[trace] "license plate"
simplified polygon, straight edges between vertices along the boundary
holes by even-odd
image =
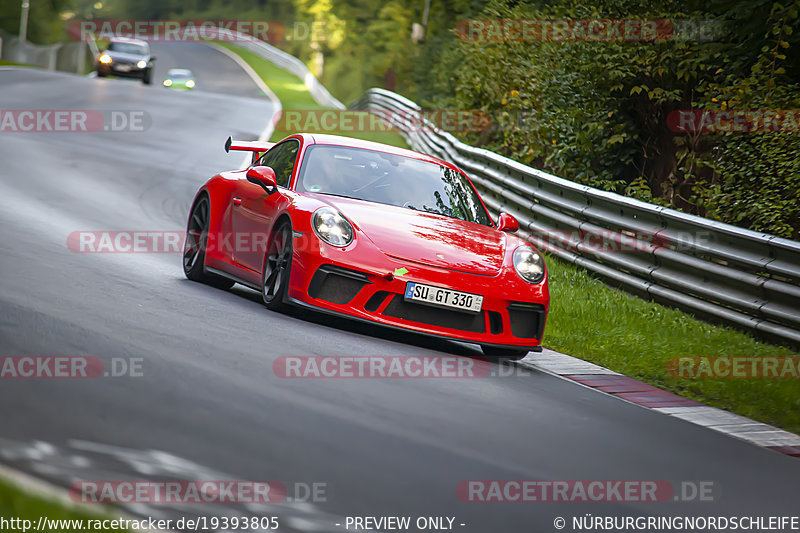
[[[132,68],[128,65],[117,65],[116,67],[115,65],[115,70],[122,72],[129,72],[131,69]]]
[[[482,306],[483,296],[412,282],[408,282],[404,296],[405,300],[433,306],[463,311],[472,313],[476,313],[480,312]]]

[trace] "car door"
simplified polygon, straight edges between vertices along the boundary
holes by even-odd
[[[238,265],[254,272],[261,272],[265,255],[268,236],[281,196],[280,192],[269,195],[261,187],[242,178],[232,199],[233,205],[231,218],[233,234],[232,240],[233,259]],[[279,190],[288,188],[295,165],[300,145],[296,139],[290,139],[271,148],[255,165],[268,166],[274,170]]]

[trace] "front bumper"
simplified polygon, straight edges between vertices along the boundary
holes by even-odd
[[[529,284],[519,278],[512,268],[504,268],[497,276],[486,276],[452,271],[393,258],[378,251],[372,246],[355,243],[344,250],[320,243],[314,235],[296,236],[288,297],[294,303],[387,326],[473,343],[524,349],[532,349],[540,345],[549,304],[547,277],[539,284]],[[480,295],[484,298],[481,311],[478,315],[404,301],[406,283],[411,281]]]
[[[112,76],[132,78],[143,78],[149,67],[141,68],[135,65],[126,65],[130,70],[120,70],[120,68],[126,68],[121,65],[116,63],[108,64],[97,63],[96,68],[98,74],[106,76]]]
[[[190,87],[185,84],[174,84],[174,83],[171,85],[164,85],[164,87],[173,90],[186,91],[190,91],[194,89],[194,86]]]

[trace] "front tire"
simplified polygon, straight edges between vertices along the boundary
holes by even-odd
[[[502,348],[488,345],[482,345],[481,348],[486,357],[492,359],[519,360],[525,357],[529,350],[521,349]]]
[[[150,85],[151,83],[151,70],[148,69],[144,74],[142,78],[142,82],[146,85]]]
[[[291,225],[287,222],[283,222],[272,232],[266,252],[262,277],[262,298],[267,308],[274,311],[282,310],[286,308],[285,298],[287,293],[291,270],[293,249],[292,244],[292,232]]]
[[[207,196],[203,196],[194,206],[190,214],[187,229],[183,255],[183,267],[186,277],[193,281],[207,284],[220,289],[229,289],[236,283],[231,280],[204,272],[204,265],[208,239],[208,233],[210,214],[210,204]]]

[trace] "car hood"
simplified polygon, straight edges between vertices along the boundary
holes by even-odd
[[[394,258],[456,271],[491,276],[496,275],[502,267],[507,235],[493,228],[448,217],[408,209],[347,198],[318,195],[342,213],[385,254]]]

